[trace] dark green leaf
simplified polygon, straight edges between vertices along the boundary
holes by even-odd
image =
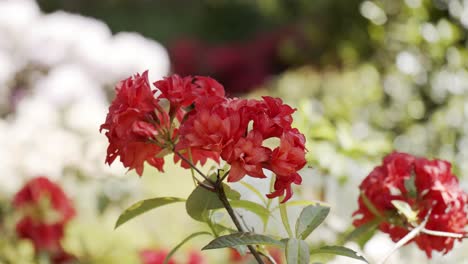
[[[119,217],[116,223],[115,228],[116,228],[137,216],[146,212],[152,209],[169,204],[177,202],[181,202],[185,201],[185,199],[173,197],[159,197],[161,198],[156,198],[144,200],[138,202],[134,204],[124,211]]]
[[[332,254],[337,255],[344,256],[360,260],[365,262],[368,263],[366,259],[362,256],[356,252],[348,248],[340,246],[326,246],[310,251],[310,254]]]
[[[280,241],[265,235],[256,234],[254,233],[247,232],[243,233],[236,233],[219,237],[213,240],[201,250],[222,248],[239,246],[242,245],[272,245],[280,247],[284,247],[284,243]]]
[[[304,239],[308,237],[312,231],[318,227],[326,218],[330,211],[330,207],[321,205],[309,205],[303,209],[296,223],[296,237],[300,239]]]
[[[202,187],[198,186],[194,190],[189,196],[186,203],[186,210],[190,217],[197,221],[206,222],[207,220],[208,213],[210,210],[222,208],[224,207],[222,203],[215,192],[212,192]],[[228,185],[223,184],[227,197],[234,200],[239,199],[240,195],[238,192],[232,189]]]
[[[216,194],[205,189],[197,187],[188,198],[186,204],[186,210],[189,216],[198,221],[204,222],[207,220],[208,210],[223,208],[223,205]]]
[[[226,196],[231,200],[239,200],[241,196],[241,194],[237,191],[233,189],[228,185],[227,184],[223,184],[223,186]]]
[[[193,238],[202,235],[208,235],[212,236],[212,234],[208,232],[197,232],[192,234],[187,237],[177,245],[169,252],[164,260],[164,263],[162,264],[167,264],[170,259],[177,250],[188,241]]]
[[[301,240],[293,238],[289,239],[286,245],[286,256],[287,264],[309,264],[310,260],[309,248],[306,242],[302,240]]]

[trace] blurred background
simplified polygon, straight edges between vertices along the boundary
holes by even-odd
[[[113,226],[120,212],[137,200],[159,196],[187,197],[193,187],[187,172],[169,163],[165,174],[147,168],[141,180],[132,172],[127,172],[116,163],[109,167],[104,164],[107,141],[99,132],[99,125],[103,122],[117,82],[135,73],[150,69],[150,82],[172,73],[183,75],[209,75],[222,83],[230,96],[257,97],[264,95],[278,96],[298,109],[295,115],[295,125],[307,135],[309,167],[301,172],[305,182],[295,190],[295,200],[321,200],[330,203],[333,209],[325,224],[310,237],[314,245],[338,243],[351,228],[351,214],[357,208],[358,184],[385,155],[393,150],[451,161],[464,189],[468,191],[468,88],[467,56],[468,1],[462,0],[204,0],[195,1],[166,0],[0,0],[0,263],[37,263],[32,242],[16,237],[14,225],[17,213],[11,201],[16,192],[29,180],[38,176],[45,176],[60,185],[73,202],[77,215],[67,226],[62,243],[65,250],[78,258],[80,263],[161,263],[144,259],[142,252],[167,251],[192,232],[203,227],[186,216],[184,205],[172,205],[138,218],[115,231]],[[198,252],[208,238],[199,238],[185,246],[175,257],[176,263],[249,263],[249,259],[238,258],[228,251]],[[430,261],[415,247],[409,246],[395,254],[388,263],[466,263],[468,246],[465,242],[444,257],[437,255]],[[386,235],[376,234],[362,241],[344,244],[363,253],[373,263],[389,251],[393,244]],[[322,257],[316,260],[331,263],[353,263],[348,259]],[[276,219],[267,227],[271,232],[284,233]],[[238,185],[233,185],[248,199],[262,201]],[[248,220],[261,226],[261,221],[247,212],[242,212]],[[257,186],[268,189],[268,183],[251,181]],[[293,207],[290,214],[298,214],[301,207]]]

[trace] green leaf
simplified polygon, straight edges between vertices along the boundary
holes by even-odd
[[[186,210],[189,216],[198,221],[205,222],[207,219],[207,215],[209,210],[222,208],[223,205],[216,194],[205,189],[201,187],[196,187],[194,191],[191,193],[187,199],[186,206]]]
[[[197,232],[190,235],[183,240],[175,247],[169,252],[164,260],[164,263],[162,264],[167,264],[170,259],[175,253],[178,249],[188,241],[193,238],[202,235],[208,235],[212,236],[212,234],[208,232]]]
[[[356,252],[348,248],[340,246],[325,246],[320,248],[310,251],[310,255],[317,254],[332,254],[337,255],[344,256],[360,260],[365,262],[368,263],[366,259],[362,256]]]
[[[190,217],[191,217],[195,220],[203,222],[207,222],[208,213],[210,210],[223,208],[224,207],[222,203],[219,199],[216,193],[210,191],[198,185],[194,190],[189,196],[186,203],[186,210]],[[236,191],[232,189],[227,185],[223,184],[224,189],[228,198],[235,200],[240,198],[240,194]]]
[[[241,194],[237,191],[233,189],[228,185],[227,184],[223,184],[223,186],[226,196],[231,200],[239,200],[241,196]]]
[[[348,234],[346,236],[344,240],[348,241],[352,240],[357,242],[361,247],[363,247],[367,241],[371,238],[380,222],[377,218],[373,220],[364,224],[353,230]]]
[[[289,219],[286,205],[280,203],[279,206],[281,219],[284,227],[288,234],[289,238],[291,238],[293,237],[293,233],[289,222]],[[282,197],[281,198],[282,200]]]
[[[116,228],[137,216],[155,208],[163,206],[169,204],[177,202],[181,202],[185,201],[185,199],[173,197],[160,197],[158,198],[154,198],[140,201],[134,204],[124,211],[119,217],[115,225],[115,229]]]
[[[296,237],[300,239],[306,239],[314,229],[316,229],[325,219],[330,211],[330,207],[319,205],[309,205],[303,209],[296,223]]]
[[[260,217],[264,225],[265,225],[268,220],[270,213],[266,208],[261,205],[257,203],[245,200],[234,200],[230,202],[232,207],[237,208],[241,208],[249,211],[253,213],[254,213]]]
[[[400,213],[404,215],[410,223],[413,223],[417,221],[418,219],[418,212],[413,210],[409,204],[403,201],[399,200],[392,200],[391,202],[399,212]]]
[[[309,264],[310,260],[309,248],[306,242],[302,240],[301,240],[293,238],[289,239],[286,245],[286,256],[287,264]]]
[[[243,245],[271,245],[280,247],[284,247],[284,242],[280,241],[268,236],[248,232],[240,233],[236,233],[219,237],[213,240],[201,250],[224,248],[229,247],[233,247]]]
[[[415,198],[417,197],[417,189],[415,184],[415,180],[416,176],[414,170],[415,169],[412,169],[410,178],[404,180],[404,186],[408,193],[410,197]]]

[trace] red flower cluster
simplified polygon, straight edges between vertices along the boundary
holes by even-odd
[[[237,182],[246,175],[258,178],[266,178],[263,169],[268,169],[276,174],[275,191],[267,196],[271,198],[285,195],[283,202],[288,200],[292,196],[291,183],[300,184],[302,179],[297,172],[306,164],[305,155],[305,138],[298,130],[291,127],[293,109],[289,106],[284,104],[280,99],[264,96],[262,100],[235,99],[219,98],[198,104],[188,116],[186,121],[180,126],[180,140],[177,149],[186,149],[192,153],[192,160],[196,163],[205,161],[206,157],[210,157],[217,161],[220,157],[231,166],[228,178],[228,182]],[[270,138],[278,138],[280,143],[278,147],[271,149],[263,145],[264,141]],[[209,153],[204,155],[198,155],[198,153]]]
[[[218,163],[221,158],[231,165],[228,181],[233,182],[238,181],[246,175],[259,178],[266,178],[263,169],[268,169],[276,174],[275,191],[267,196],[271,198],[285,195],[283,202],[292,196],[291,183],[300,184],[302,179],[297,172],[305,165],[305,137],[296,129],[292,128],[292,114],[295,110],[277,98],[265,97],[261,100],[233,99],[226,98],[223,86],[211,78],[199,76],[193,77],[180,77],[175,75],[153,83],[160,91],[151,90],[146,72],[123,81],[117,87],[117,95],[109,109],[106,121],[101,127],[106,133],[110,144],[106,160],[110,165],[118,155],[124,166],[137,171],[141,176],[145,161],[162,171],[164,162],[162,157],[175,150],[195,164],[203,164],[210,158]],[[279,138],[279,146],[273,149],[264,146],[264,141],[270,138]],[[179,161],[179,155],[174,155],[175,162]],[[188,168],[189,164],[182,162],[183,167]],[[168,111],[162,107],[168,103]]]
[[[31,240],[37,252],[44,251],[51,256],[53,263],[65,263],[74,258],[67,254],[63,249],[60,242],[64,235],[64,230],[66,225],[75,215],[75,211],[71,202],[67,197],[61,188],[44,177],[37,177],[28,182],[15,196],[13,203],[14,208],[20,212],[21,217],[16,226],[16,231],[19,237]]]
[[[353,214],[363,216],[352,223],[357,227],[377,218],[375,210],[384,218],[379,225],[380,230],[390,235],[393,241],[397,241],[403,238],[413,227],[404,216],[399,216],[391,201],[396,200],[403,201],[409,204],[414,211],[418,212],[418,224],[428,217],[425,229],[446,232],[464,234],[464,228],[468,223],[466,207],[468,200],[468,196],[459,186],[457,178],[452,174],[450,162],[438,160],[428,160],[424,158],[418,158],[405,153],[399,153],[395,152],[384,158],[382,165],[375,168],[360,185],[360,189],[364,197],[359,197],[359,209]],[[430,257],[432,250],[443,252],[444,254],[451,250],[454,244],[455,238],[436,236],[421,233],[412,240]],[[375,209],[371,209],[366,203],[370,202]]]

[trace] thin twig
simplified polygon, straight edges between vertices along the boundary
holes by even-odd
[[[217,193],[219,198],[223,204],[235,225],[239,232],[245,232],[244,228],[242,226],[237,218],[234,211],[227,198],[223,187],[221,186],[222,182],[218,182],[218,184],[214,187],[216,187]],[[250,251],[259,264],[264,264],[263,260],[261,258],[259,252],[251,245],[247,246]]]
[[[254,228],[252,227],[253,228],[249,228],[244,218],[240,213],[236,212],[238,216],[241,220],[245,228],[250,232],[254,232]]]
[[[424,228],[429,218],[431,211],[429,211],[422,223],[417,226],[401,239],[400,239],[392,249],[382,260],[377,263],[379,264],[384,264],[393,253],[403,246],[408,242],[417,236]]]
[[[446,237],[455,238],[463,238],[466,237],[462,234],[446,232],[441,231],[431,230],[424,228],[421,231],[422,233],[434,236]]]
[[[277,263],[274,259],[274,258],[269,255],[264,253],[260,251],[259,250],[259,254],[266,258],[270,263],[271,264],[277,264]]]
[[[178,152],[174,150],[174,153],[179,156],[182,160],[186,162],[201,176],[207,181],[213,185],[214,190],[224,206],[239,232],[245,232],[236,215],[233,209],[228,200],[223,187],[222,182],[218,175],[218,179],[215,183],[210,179],[202,172],[191,162]],[[264,264],[264,263],[259,253],[252,245],[247,245],[248,248],[252,254],[259,264]]]
[[[179,156],[182,160],[189,164],[195,171],[207,181],[214,185],[214,182],[210,179],[202,172],[190,161],[177,151],[174,150],[174,153]]]

